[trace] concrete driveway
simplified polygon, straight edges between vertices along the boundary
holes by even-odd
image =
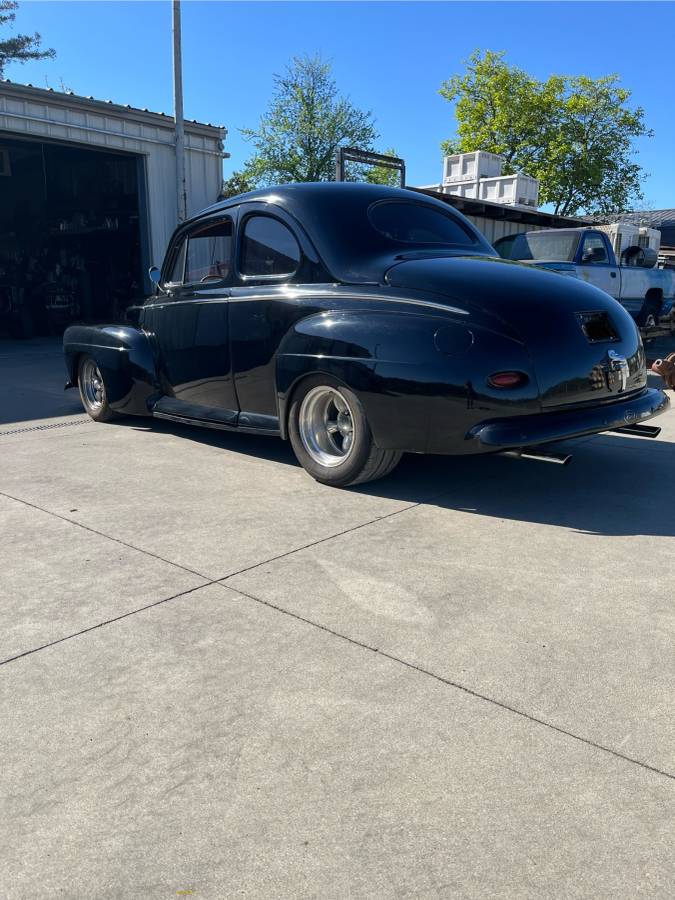
[[[313,483],[282,442],[131,419],[111,426],[86,420],[74,392],[64,393],[59,346],[47,341],[0,344],[0,713],[0,896],[11,898],[479,898],[671,898],[675,890],[675,479],[675,413],[662,417],[663,434],[653,441],[613,435],[579,441],[567,469],[510,459],[407,458],[389,480],[342,492]]]

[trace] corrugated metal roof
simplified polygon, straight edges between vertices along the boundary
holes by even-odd
[[[589,221],[596,223],[607,223],[624,222],[654,228],[661,231],[661,240],[662,246],[675,246],[675,209],[631,211],[621,213],[612,214],[603,217],[599,216],[589,217]]]
[[[159,119],[165,127],[172,121],[173,117],[163,112],[157,112],[142,108],[134,107],[128,104],[118,104],[110,100],[102,100],[89,96],[79,95],[72,91],[58,91],[52,88],[40,88],[29,83],[23,84],[0,78],[0,91],[5,86],[11,90],[33,93],[43,99],[48,94],[51,100],[63,103],[75,103],[79,106],[86,106],[98,112],[109,112],[114,111],[121,115],[131,113],[140,114]],[[203,128],[212,128],[221,131],[225,130],[225,126],[199,122],[194,119],[190,120],[186,119],[186,125],[193,125]]]
[[[605,216],[593,216],[588,218],[595,223],[608,222],[608,223],[625,222],[657,228],[665,226],[675,226],[675,209],[663,209],[659,210],[643,210],[629,211],[621,213],[616,213]]]
[[[585,224],[585,220],[579,217],[561,216],[522,206],[514,206],[488,201],[465,198],[452,194],[447,194],[431,188],[410,187],[410,189],[432,196],[451,205],[470,217],[480,217],[493,220],[502,221],[548,228],[561,228],[581,226]]]

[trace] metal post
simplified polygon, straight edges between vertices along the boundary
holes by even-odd
[[[181,35],[181,19],[180,0],[173,0],[172,5],[173,66],[174,113],[175,125],[176,169],[177,201],[177,217],[179,223],[187,219],[187,195],[185,153],[185,144],[183,106],[182,73]]]

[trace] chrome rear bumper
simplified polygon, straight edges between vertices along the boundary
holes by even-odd
[[[505,449],[537,445],[630,426],[665,412],[670,407],[670,400],[662,390],[647,387],[637,395],[626,400],[589,408],[559,412],[544,412],[540,414],[488,420],[477,424],[466,434],[466,439],[476,441],[484,448]]]

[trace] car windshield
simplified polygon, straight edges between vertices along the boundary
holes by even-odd
[[[506,259],[517,260],[541,260],[570,262],[574,259],[580,235],[576,232],[561,232],[540,233],[534,232],[519,234],[510,242],[506,241],[497,248],[501,256]]]
[[[375,203],[369,209],[368,214],[371,225],[383,236],[398,243],[419,244],[471,245],[476,243],[472,234],[450,213],[422,203],[394,200]]]

